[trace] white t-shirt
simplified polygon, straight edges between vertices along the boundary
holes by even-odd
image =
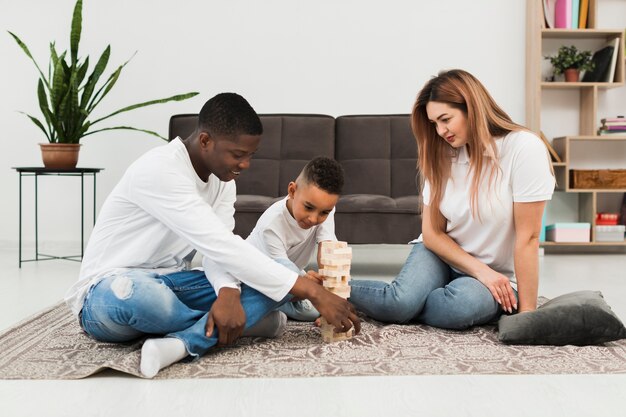
[[[337,241],[334,231],[334,208],[324,222],[308,229],[302,229],[289,212],[286,204],[288,197],[284,199],[276,202],[269,207],[259,219],[255,227],[246,240],[254,246],[273,259],[288,259],[301,270],[306,267],[317,247],[317,243],[324,241]]]
[[[448,181],[440,206],[440,211],[447,220],[447,234],[464,250],[493,269],[507,276],[514,282],[514,245],[515,235],[513,209],[513,202],[532,202],[550,200],[554,191],[555,181],[550,169],[550,161],[545,145],[536,135],[525,131],[516,131],[496,140],[500,167],[500,171],[496,183],[487,191],[489,174],[485,175],[478,193],[478,204],[480,219],[473,217],[470,206],[472,179],[466,145],[460,149],[457,156],[452,159],[451,177]],[[423,192],[424,205],[429,205],[430,193],[430,184],[426,180]]]
[[[197,175],[191,163],[187,149],[178,137],[166,145],[150,150],[130,166],[104,203],[84,254],[78,282],[66,293],[66,302],[76,315],[81,310],[85,296],[90,287],[106,276],[134,269],[147,270],[162,274],[185,269],[185,258],[194,249],[213,262],[215,269],[205,269],[207,277],[217,292],[235,277],[276,301],[283,299],[296,282],[297,274],[278,264],[231,232],[234,226],[234,204],[236,193],[234,181],[222,182],[212,174],[205,184]]]

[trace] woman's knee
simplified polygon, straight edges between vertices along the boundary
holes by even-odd
[[[462,330],[473,326],[485,324],[496,318],[500,313],[499,306],[487,288],[474,278],[462,277],[455,280],[445,287],[435,291],[429,295],[423,312],[418,320],[432,326],[456,330]],[[457,280],[467,280],[462,282]]]

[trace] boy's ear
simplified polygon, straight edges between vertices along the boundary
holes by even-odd
[[[288,188],[288,192],[289,198],[293,198],[294,196],[294,194],[297,188],[297,186],[296,182],[293,182],[293,181],[289,183]]]

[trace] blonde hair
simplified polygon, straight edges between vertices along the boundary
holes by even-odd
[[[444,103],[465,113],[467,120],[467,142],[472,180],[470,205],[473,215],[480,217],[477,205],[479,187],[483,178],[483,167],[488,166],[489,185],[492,185],[499,172],[499,165],[495,138],[504,136],[512,131],[528,129],[513,122],[509,116],[499,107],[483,85],[471,73],[458,69],[441,72],[426,83],[418,95],[412,111],[412,128],[418,147],[418,166],[421,176],[422,188],[426,179],[431,187],[430,203],[430,213],[433,220],[439,209],[445,187],[450,176],[451,159],[454,154],[453,149],[437,134],[436,125],[429,120],[426,110],[427,103],[434,102]]]

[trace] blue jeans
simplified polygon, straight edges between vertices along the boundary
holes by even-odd
[[[125,342],[147,335],[155,335],[179,338],[185,345],[188,353],[193,356],[202,355],[218,341],[217,328],[209,338],[205,334],[208,312],[217,298],[214,290],[206,278],[204,271],[183,271],[166,275],[136,270],[106,277],[91,288],[85,300],[81,315],[81,324],[84,330],[95,339],[106,342]],[[246,316],[246,328],[255,324],[269,312],[291,298],[290,294],[283,300],[276,302],[250,287],[241,284],[241,300]]]
[[[285,303],[278,308],[278,310],[286,314],[289,318],[294,320],[311,322],[317,319],[320,315],[316,308],[312,304],[309,300],[298,300],[300,301],[289,302]],[[302,276],[307,274],[306,272],[297,267],[293,262],[285,258],[275,258],[274,261],[286,267]]]
[[[376,320],[385,322],[404,323],[415,321],[436,327],[450,329],[464,329],[474,325],[480,325],[493,321],[502,314],[502,310],[488,289],[475,278],[458,273],[422,244],[417,242],[412,249],[402,269],[392,283],[386,283],[381,281],[359,280],[352,280],[350,302],[357,308]]]

